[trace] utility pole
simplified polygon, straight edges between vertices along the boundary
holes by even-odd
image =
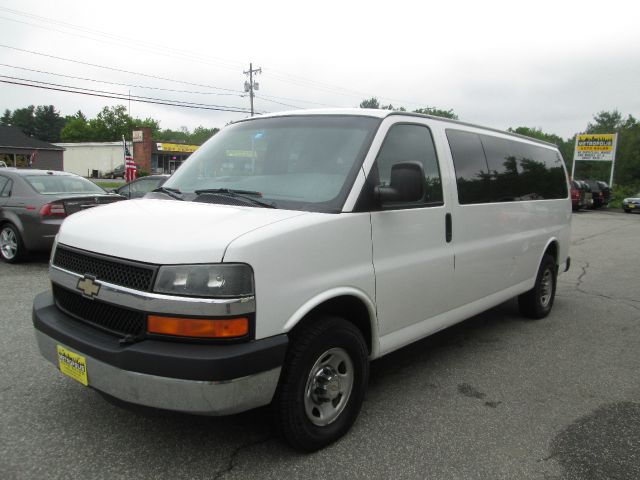
[[[254,117],[254,90],[259,90],[259,84],[253,80],[253,75],[261,73],[261,68],[253,69],[251,62],[250,67],[248,71],[242,72],[246,75],[249,75],[249,81],[244,83],[244,91],[249,93],[250,98],[251,110],[251,116]]]

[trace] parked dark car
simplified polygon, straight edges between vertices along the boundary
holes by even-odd
[[[7,169],[0,170],[0,258],[6,262],[15,263],[25,258],[29,251],[49,250],[65,217],[81,210],[116,201],[125,200],[122,196],[107,192],[87,179],[74,174],[64,172],[27,169]]]
[[[625,213],[640,212],[640,191],[637,194],[631,197],[625,198],[622,203],[622,207]]]
[[[597,181],[598,185],[599,185],[602,192],[603,198],[603,206],[608,206],[610,201],[612,192],[611,189],[607,183],[603,181]]]
[[[581,188],[584,195],[585,208],[590,209],[594,208],[593,207],[593,195],[589,186],[586,182],[579,180],[575,180],[575,181]]]
[[[125,163],[118,165],[111,171],[108,171],[104,173],[103,177],[106,178],[112,178],[110,179],[120,178],[124,179],[125,177]],[[136,165],[138,172],[140,171],[140,167],[137,163]]]
[[[583,180],[589,187],[591,191],[593,199],[593,204],[592,208],[597,209],[603,207],[605,204],[604,198],[604,194],[602,191],[601,187],[597,181],[593,180]]]
[[[124,162],[123,164],[117,165],[113,170],[105,172],[103,176],[105,178],[109,178],[113,179],[118,178],[123,178],[124,180],[125,174],[125,167]]]
[[[572,206],[572,210],[576,211],[582,208],[587,208],[587,202],[586,197],[587,193],[584,187],[581,182],[574,180],[570,181],[570,187]]]
[[[113,192],[130,199],[141,198],[147,193],[148,193],[162,185],[171,175],[148,175],[150,176],[141,177],[118,188],[113,190]]]

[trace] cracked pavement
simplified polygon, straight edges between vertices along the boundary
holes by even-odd
[[[254,479],[312,478],[359,479],[572,479],[640,478],[640,304],[638,240],[640,236],[640,215],[590,211],[573,214],[572,269],[560,276],[554,309],[548,318],[531,322],[520,318],[513,300],[373,363],[368,394],[360,418],[348,436],[324,450],[307,456],[293,451],[273,437],[267,408],[225,418],[198,417],[141,408],[124,408],[107,403],[99,394],[63,377],[37,354],[30,318],[31,302],[35,293],[48,288],[45,259],[15,266],[0,263],[0,355],[3,367],[0,371],[0,471],[4,479]]]

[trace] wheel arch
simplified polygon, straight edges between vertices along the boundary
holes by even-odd
[[[288,332],[311,320],[317,315],[334,315],[345,319],[353,324],[361,331],[369,352],[370,358],[375,358],[379,352],[379,346],[377,330],[375,303],[362,291],[354,288],[337,288],[323,293],[311,299],[301,306],[289,319],[284,327],[284,331]]]
[[[0,219],[0,227],[5,226],[3,225],[9,224],[13,225],[18,231],[21,236],[25,235],[24,234],[24,229],[23,225],[18,216],[14,212],[8,211],[7,212],[5,208],[5,216]]]
[[[542,254],[539,259],[538,264],[539,266],[543,257],[548,254],[552,256],[554,260],[557,267],[559,264],[559,260],[560,247],[559,242],[557,238],[553,237],[554,238],[549,239]]]

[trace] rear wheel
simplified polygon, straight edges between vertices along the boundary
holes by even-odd
[[[368,351],[362,335],[358,328],[340,317],[315,317],[292,333],[290,346],[273,403],[274,419],[279,433],[293,448],[309,452],[317,450],[337,440],[347,432],[355,421],[359,413],[368,381]]]
[[[541,262],[534,287],[518,297],[519,308],[522,315],[528,318],[535,319],[540,319],[546,317],[552,309],[555,296],[557,277],[557,267],[554,259],[551,255],[545,254]]]
[[[0,257],[5,261],[9,263],[18,263],[23,257],[25,248],[17,228],[11,224],[5,224],[0,229]]]

